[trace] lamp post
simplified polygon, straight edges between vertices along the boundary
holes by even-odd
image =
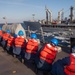
[[[34,22],[34,18],[35,14],[32,14],[33,18],[33,20]]]
[[[5,25],[7,25],[7,22],[6,17],[3,17],[3,18],[5,21]]]

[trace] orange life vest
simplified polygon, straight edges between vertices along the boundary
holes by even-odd
[[[8,40],[8,39],[10,35],[11,34],[5,33],[2,35],[3,40]]]
[[[14,41],[14,37],[12,36],[11,35],[8,39],[7,44],[7,46],[12,46]]]
[[[34,39],[29,39],[26,47],[26,52],[31,53],[37,54],[36,53],[38,49],[38,42]]]
[[[15,46],[18,47],[24,47],[25,45],[25,41],[24,37],[20,36],[19,36],[15,38]]]
[[[67,75],[75,75],[75,55],[74,57],[71,53],[70,58],[70,65],[66,66],[66,68],[64,70],[66,74]]]
[[[48,44],[46,44],[42,51],[40,53],[40,58],[51,64],[52,64],[52,63],[54,60],[56,56],[57,51],[57,47],[53,47],[52,45]]]
[[[0,30],[0,36],[2,36],[2,30]]]

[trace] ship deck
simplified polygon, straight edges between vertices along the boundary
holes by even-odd
[[[42,75],[44,74],[40,71],[39,73],[38,71],[38,74],[35,73],[35,66],[33,64],[29,63],[28,63],[26,60],[24,64],[20,62],[20,60],[16,58],[15,58],[11,55],[4,51],[2,47],[0,47],[0,75]],[[62,46],[62,51],[58,53],[57,52],[57,56],[55,60],[56,62],[59,58],[60,59],[69,55],[70,51],[69,48],[63,47]],[[47,74],[50,75],[50,74],[51,73]]]
[[[41,24],[42,27],[47,27],[60,28],[75,28],[75,24],[68,24],[70,25],[64,24]]]

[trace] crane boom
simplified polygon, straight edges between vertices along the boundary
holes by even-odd
[[[52,22],[52,11],[50,10],[45,6],[46,14],[46,21],[48,18],[48,12],[50,16],[50,22]]]
[[[61,23],[61,14],[63,13],[63,9],[59,11],[58,14],[58,23]]]

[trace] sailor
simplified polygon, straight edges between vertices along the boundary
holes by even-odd
[[[0,26],[0,43],[2,39],[2,28]]]
[[[18,33],[18,35],[15,39],[14,41],[13,52],[15,58],[15,55],[20,56],[22,57],[20,58],[24,58],[24,50],[26,43],[24,35],[23,37],[24,34],[22,30],[21,29]]]
[[[14,36],[10,35],[10,36],[7,41],[7,47],[6,48],[8,53],[9,53],[13,54],[12,50],[13,52],[13,49],[14,41],[17,36],[17,34],[14,34]]]
[[[29,40],[28,41],[26,46],[25,55],[25,59],[30,60],[34,60],[36,56],[36,54],[38,50],[38,46],[39,44],[37,40],[37,35],[34,33],[32,33]]]
[[[3,34],[2,35],[2,39],[1,43],[4,49],[6,48],[8,37],[9,39],[10,34],[10,30],[5,30],[7,31]]]
[[[62,59],[60,59],[53,64],[52,71],[51,70],[52,75],[75,75],[75,46],[73,46],[72,51],[72,52],[69,56]]]
[[[37,58],[36,57],[37,61],[36,59],[35,62],[37,69],[38,71],[38,69],[43,71],[46,72],[50,71],[52,67],[52,64],[54,60],[56,57],[57,52],[58,50],[57,46],[58,44],[58,40],[54,38],[49,42],[51,43],[47,43],[42,49],[42,50],[39,51],[39,54]]]

